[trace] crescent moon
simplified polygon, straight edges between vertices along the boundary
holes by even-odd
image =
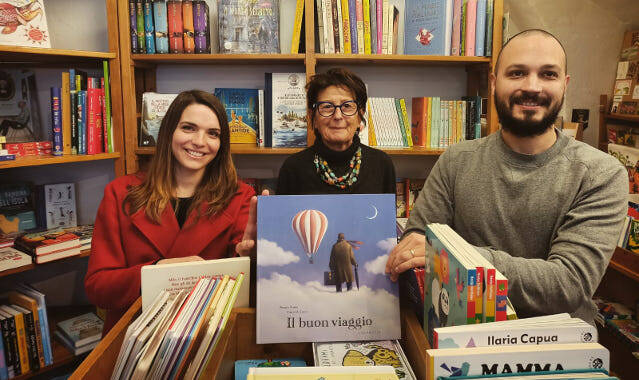
[[[373,207],[374,211],[374,215],[371,217],[367,217],[367,219],[371,220],[376,218],[378,214],[378,210],[377,209],[374,205],[370,205]]]

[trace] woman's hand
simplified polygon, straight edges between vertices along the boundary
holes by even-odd
[[[203,261],[205,260],[201,257],[197,256],[189,256],[185,257],[180,257],[176,258],[166,259],[159,260],[156,264],[157,265],[169,264],[183,262],[199,261]]]
[[[387,261],[385,271],[390,277],[392,281],[397,281],[398,275],[403,272],[411,268],[420,267],[425,265],[425,236],[416,232],[412,232],[400,241],[391,252]]]
[[[241,242],[236,245],[236,253],[241,256],[255,255],[256,251],[256,244],[255,244],[257,229],[256,223],[257,217],[257,196],[253,196],[250,201],[249,210],[249,215],[247,223],[243,237]],[[264,189],[261,196],[269,196],[269,191]]]

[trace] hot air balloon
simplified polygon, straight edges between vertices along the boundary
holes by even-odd
[[[309,263],[313,264],[313,256],[317,251],[327,229],[328,224],[326,216],[321,212],[317,210],[302,210],[295,215],[292,220],[292,228],[298,237],[305,252],[309,259]]]

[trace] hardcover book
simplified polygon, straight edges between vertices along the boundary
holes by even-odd
[[[396,243],[394,194],[361,195],[311,195],[259,197],[258,206],[257,265],[257,343],[308,342],[398,339],[401,335],[399,319],[399,302],[398,285],[390,280],[384,271],[387,255]]]
[[[405,25],[404,54],[411,55],[450,55],[450,40],[451,34],[447,32],[449,24],[452,29],[452,3],[447,0],[407,0],[405,10]]]
[[[218,7],[219,25],[219,37],[220,53],[234,54],[251,53],[280,53],[279,40],[279,0],[220,0]]]
[[[32,47],[47,48],[51,48],[50,40],[45,11],[44,0],[4,0],[2,6],[0,6],[0,45],[8,45]]]
[[[33,255],[39,256],[75,248],[78,248],[78,254],[79,252],[80,243],[77,236],[73,234],[65,232],[64,230],[49,230],[45,231],[28,233],[15,240],[15,245],[21,249]]]
[[[57,184],[51,184],[43,185],[38,187],[38,203],[40,206],[38,212],[40,226],[47,229],[73,227],[77,226],[77,216],[75,187],[74,183],[61,183]]]
[[[389,365],[393,367],[399,379],[408,380],[415,380],[417,379],[411,368],[398,340],[387,340],[385,341],[353,342],[313,343],[313,353],[315,365],[320,367],[333,366],[376,366]]]
[[[235,380],[246,380],[250,368],[263,367],[306,367],[306,362],[301,358],[285,358],[283,359],[257,359],[239,360],[235,361]]]
[[[266,73],[265,96],[266,101],[265,105],[268,109],[266,115],[266,132],[267,134],[270,126],[272,147],[307,147],[306,100],[306,94],[305,87],[306,81],[305,74],[301,73]]]
[[[102,331],[104,323],[99,317],[92,312],[84,314],[57,323],[57,330],[77,348],[100,340],[102,335]]]
[[[167,111],[170,105],[177,96],[177,94],[160,94],[152,92],[144,92],[142,98],[142,117],[138,139],[138,145],[142,147],[150,147],[156,145],[159,129],[163,118]]]
[[[0,272],[11,269],[17,268],[22,266],[31,264],[32,258],[28,255],[14,248],[10,247],[0,248]]]
[[[230,143],[247,143],[257,145],[259,126],[259,98],[257,89],[223,88],[216,88],[214,94],[222,103],[226,110],[230,132]]]

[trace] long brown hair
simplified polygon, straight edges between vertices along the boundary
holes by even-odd
[[[192,209],[198,209],[202,202],[206,202],[208,207],[205,215],[209,216],[225,208],[238,188],[237,174],[230,154],[230,134],[227,116],[224,106],[214,95],[200,90],[191,90],[180,93],[170,105],[163,119],[159,130],[155,154],[151,160],[148,171],[141,185],[131,187],[123,203],[124,212],[131,215],[143,208],[150,219],[159,224],[161,214],[173,198],[176,185],[174,174],[176,160],[173,155],[171,146],[173,135],[184,110],[191,104],[201,104],[210,108],[217,116],[221,129],[220,146],[216,156],[207,166],[204,174],[195,191],[193,201],[187,213],[191,213]]]

